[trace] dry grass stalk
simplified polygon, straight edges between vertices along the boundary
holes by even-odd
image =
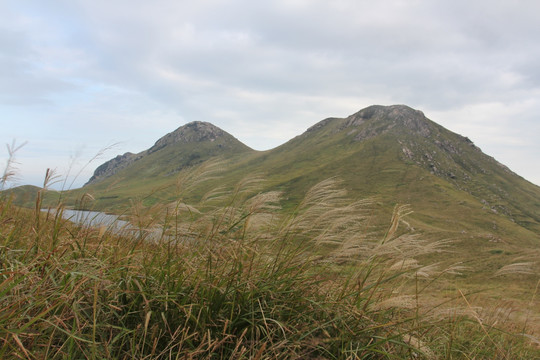
[[[18,162],[16,160],[16,154],[22,147],[26,145],[26,142],[20,145],[17,145],[14,139],[11,145],[7,144],[8,158],[1,178],[0,179],[0,191],[4,190],[9,182],[15,182],[17,179],[18,171],[17,166]]]
[[[517,274],[532,275],[536,273],[532,267],[536,264],[533,262],[521,262],[509,264],[504,266],[495,273],[494,276],[498,276],[511,275]]]
[[[133,202],[132,218],[142,232],[158,226],[165,234],[156,242],[137,241],[100,229],[79,228],[41,216],[40,243],[33,245],[36,218],[31,214],[18,224],[2,219],[0,233],[5,240],[0,250],[3,279],[0,283],[0,292],[10,285],[9,296],[0,297],[0,304],[5,311],[0,314],[0,354],[36,358],[254,358],[396,358],[415,357],[436,358],[434,349],[443,348],[447,344],[430,341],[426,334],[440,324],[421,314],[419,292],[406,294],[407,284],[423,281],[423,277],[459,271],[460,265],[441,271],[437,264],[422,266],[417,260],[419,255],[441,250],[447,242],[427,243],[418,237],[399,233],[398,226],[410,211],[409,207],[396,207],[386,238],[376,242],[366,235],[365,208],[370,202],[349,202],[333,178],[315,186],[290,217],[279,212],[280,192],[259,193],[261,182],[257,177],[247,179],[230,191],[220,190],[205,198],[204,211],[184,203],[180,194],[177,201],[166,206],[143,206],[142,202]],[[188,182],[199,178],[185,175],[178,186],[189,190]],[[467,309],[474,319],[481,319],[478,312],[469,305]],[[490,327],[482,329],[481,337],[491,336]],[[338,259],[352,260],[342,266],[335,264]],[[225,201],[226,206],[217,206],[217,197]],[[323,253],[315,245],[323,245],[329,252]],[[312,262],[314,254],[326,261]],[[26,251],[27,246],[35,246],[36,252]],[[10,211],[0,211],[1,217]]]

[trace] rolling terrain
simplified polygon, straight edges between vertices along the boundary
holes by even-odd
[[[89,193],[93,200],[82,206],[119,213],[125,213],[135,199],[147,205],[172,202],[178,199],[182,176],[186,171],[195,172],[209,162],[218,162],[221,171],[181,195],[186,203],[197,204],[210,189],[221,187],[232,188],[245,177],[254,176],[266,179],[261,191],[283,191],[285,201],[281,204],[285,210],[294,206],[310,187],[328,178],[338,178],[351,199],[372,199],[371,212],[374,224],[386,224],[396,204],[409,204],[414,212],[409,218],[410,227],[438,238],[452,238],[467,239],[467,244],[488,251],[501,246],[536,247],[540,240],[540,187],[527,181],[484,153],[466,137],[454,133],[428,119],[422,112],[403,105],[385,106],[374,105],[345,118],[328,118],[317,123],[298,136],[278,147],[267,151],[256,151],[243,144],[231,135],[207,122],[192,122],[159,139],[150,149],[137,154],[127,153],[116,157],[99,166],[85,187],[62,193],[65,203],[77,207],[82,205],[76,200]],[[36,188],[14,189],[22,203],[30,204],[33,198],[27,194]],[[48,196],[56,199],[57,193]]]
[[[323,277],[330,287],[341,280],[349,287],[349,276],[373,276],[374,284],[359,282],[364,289],[379,288],[397,299],[416,298],[416,307],[437,309],[440,303],[464,305],[481,327],[477,335],[486,333],[483,316],[497,324],[502,318],[509,330],[536,336],[540,333],[540,314],[534,302],[538,288],[540,229],[540,189],[481,151],[470,139],[450,131],[428,119],[422,112],[403,105],[368,107],[346,118],[327,118],[281,146],[267,151],[255,151],[209,122],[192,122],[161,138],[148,150],[120,155],[99,166],[84,187],[63,192],[45,191],[29,186],[10,189],[14,203],[30,207],[55,206],[59,200],[68,207],[106,211],[129,216],[143,224],[157,224],[164,229],[177,227],[172,243],[165,237],[160,249],[141,252],[146,256],[165,256],[167,261],[151,260],[152,272],[174,260],[181,264],[186,253],[177,258],[172,255],[170,244],[192,246],[189,254],[209,250],[212,255],[230,246],[243,246],[246,239],[253,247],[282,246],[299,251],[304,262],[301,268],[318,283]],[[323,217],[308,217],[307,232],[281,231],[294,227],[296,222],[282,222],[281,218],[304,216],[297,206],[313,187],[328,179],[335,179],[351,201],[367,201],[349,208],[339,201],[335,211],[322,200],[315,203],[315,208],[324,209]],[[271,214],[281,213],[273,219],[279,224],[275,232],[251,226],[256,220],[245,206],[253,206],[249,198],[256,199],[261,194]],[[210,234],[195,239],[194,227],[202,219],[208,202],[221,214],[202,229]],[[27,217],[34,218],[29,239],[42,232],[39,211],[28,212]],[[235,187],[239,184],[247,188],[256,183],[257,187],[245,193],[247,197],[235,202]],[[360,244],[351,255],[334,256],[345,248],[350,238]],[[221,279],[231,259],[242,261],[226,252],[224,269],[217,272],[214,279]],[[281,193],[280,209],[276,210],[274,196],[265,198],[264,193]],[[265,269],[266,258],[257,249],[257,261],[249,260]],[[389,275],[388,284],[371,271],[375,263],[381,268],[380,276]],[[389,272],[396,271],[406,282],[393,284]],[[53,227],[53,243],[57,236],[74,234],[74,230],[61,231]],[[351,208],[361,213],[356,224],[344,218],[351,215]],[[62,222],[53,212],[46,215],[55,227]],[[468,335],[463,335],[464,351],[477,348],[469,343]],[[403,209],[406,217],[394,221],[394,209]],[[187,221],[187,237],[178,232],[178,224]],[[478,358],[493,358],[489,345]],[[133,234],[116,241],[131,244]],[[391,305],[391,313],[400,314],[400,305]],[[79,229],[81,239],[86,243],[87,230]],[[457,325],[450,324],[450,345]],[[440,275],[420,275],[426,268],[426,272],[437,270]],[[94,230],[100,245],[104,231]],[[154,242],[143,242],[143,246],[154,247]],[[250,230],[255,232],[253,239],[246,237]],[[369,253],[381,249],[373,259]],[[207,263],[198,259],[195,266]],[[140,229],[152,227],[140,224]],[[419,291],[423,299],[418,303]]]
[[[309,188],[328,178],[336,178],[351,200],[368,199],[371,203],[364,208],[370,219],[364,230],[374,238],[382,237],[396,205],[408,204],[412,211],[401,231],[414,233],[433,241],[449,241],[448,251],[452,254],[433,255],[429,262],[460,262],[466,265],[472,263],[463,286],[500,286],[500,279],[486,282],[486,276],[513,262],[531,263],[535,261],[540,239],[540,188],[524,179],[484,153],[468,138],[452,132],[428,119],[422,112],[403,105],[389,106],[371,106],[345,118],[328,118],[317,123],[298,136],[278,147],[267,151],[255,151],[244,145],[231,135],[208,123],[196,122],[187,124],[158,140],[153,147],[141,153],[113,159],[99,167],[87,186],[64,194],[64,201],[75,206],[128,214],[136,202],[148,206],[173,203],[178,200],[198,207],[212,189],[232,189],[247,176],[265,179],[259,191],[279,191],[283,193],[281,206],[285,212],[293,210]],[[185,175],[204,171],[205,165],[217,163],[220,171],[184,190]],[[518,286],[517,297],[521,290],[533,291],[535,279],[527,278],[524,283],[513,280],[509,286]],[[91,194],[93,201],[77,202],[85,194]]]
[[[375,217],[390,214],[395,204],[410,204],[414,212],[411,218],[413,228],[446,236],[467,235],[474,240],[493,244],[510,242],[519,239],[533,245],[540,241],[540,188],[517,175],[491,157],[485,154],[467,138],[446,129],[425,117],[423,113],[403,105],[391,106],[371,106],[345,118],[330,118],[319,122],[297,137],[274,149],[261,152],[250,149],[232,136],[209,123],[195,122],[184,126],[158,140],[154,146],[139,154],[124,154],[109,161],[97,168],[94,175],[84,187],[73,192],[78,194],[82,191],[92,194],[95,200],[92,204],[95,209],[116,210],[129,205],[129,199],[142,198],[148,204],[175,200],[178,175],[187,169],[193,169],[209,160],[220,160],[222,169],[218,179],[210,180],[188,194],[187,202],[196,203],[209,188],[226,185],[232,186],[249,174],[265,178],[264,190],[281,190],[288,201],[282,205],[286,208],[299,200],[310,186],[331,177],[339,179],[351,198],[373,198],[376,204],[372,210]]]

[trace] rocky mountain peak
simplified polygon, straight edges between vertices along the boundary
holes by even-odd
[[[352,115],[348,118],[376,119],[385,118],[390,118],[398,120],[403,120],[417,117],[426,118],[423,112],[412,108],[406,105],[392,105],[388,106],[378,105],[373,105],[363,109]]]
[[[162,137],[150,148],[137,154],[127,153],[123,155],[119,155],[99,166],[92,177],[85,185],[93,184],[98,182],[113,175],[137,162],[150,156],[160,156],[158,151],[167,148],[172,145],[178,144],[183,150],[175,150],[180,162],[184,159],[199,159],[211,153],[217,153],[234,150],[243,151],[251,149],[241,143],[229,134],[211,123],[199,121],[194,121],[180,127]],[[209,147],[215,150],[208,150],[208,143],[216,142]],[[200,152],[199,148],[204,148],[207,150]],[[177,171],[176,168],[171,171]],[[201,146],[197,145],[201,142]]]
[[[327,118],[307,129],[306,133],[310,133],[329,126],[333,123],[339,122],[338,128],[333,131],[341,131],[346,130],[352,133],[356,132],[358,128],[362,128],[356,140],[363,140],[370,137],[384,133],[392,129],[407,130],[425,137],[431,135],[432,122],[425,116],[423,112],[404,105],[393,105],[389,106],[377,105],[371,105],[344,119],[334,118]]]
[[[208,122],[196,121],[189,123],[162,137],[148,150],[148,154],[161,149],[169,145],[179,142],[190,143],[194,143],[206,141],[213,141],[228,134],[219,128]]]
[[[390,106],[374,105],[363,109],[347,118],[345,123],[345,127],[356,127],[365,123],[383,123],[387,129],[397,126],[403,127],[424,136],[430,135],[430,126],[429,121],[425,116],[423,112],[416,110],[405,105],[392,105]]]

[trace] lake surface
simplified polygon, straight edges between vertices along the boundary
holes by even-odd
[[[119,216],[93,211],[89,211],[73,210],[65,209],[63,212],[63,217],[75,223],[87,226],[105,226],[114,228],[119,229],[127,226],[129,222],[119,219]]]
[[[137,237],[144,233],[144,238],[147,240],[157,240],[164,237],[163,236],[161,229],[146,229],[142,232],[127,221],[121,220],[118,215],[107,214],[102,212],[77,210],[63,209],[63,218],[80,225],[91,227],[99,227],[104,226],[113,232],[125,235],[131,234]],[[49,211],[48,209],[41,209],[45,212]],[[49,210],[54,213],[54,209]]]
[[[128,221],[120,220],[118,215],[113,215],[100,212],[64,209],[63,212],[63,218],[71,221],[77,224],[93,227],[97,227],[104,226],[108,227],[113,230],[119,230],[127,228],[131,226]],[[50,211],[47,209],[41,209],[45,212]],[[55,212],[52,208],[51,212]]]

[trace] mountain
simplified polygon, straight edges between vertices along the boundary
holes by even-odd
[[[409,218],[410,226],[436,239],[449,238],[464,240],[476,249],[490,249],[501,247],[537,246],[540,239],[540,188],[517,175],[491,157],[485,154],[468,138],[452,132],[428,119],[422,112],[403,105],[383,106],[373,105],[345,118],[329,118],[321,121],[281,146],[267,151],[254,151],[229,134],[211,124],[203,122],[192,122],[159,139],[151,148],[137,154],[129,153],[115,157],[97,168],[93,176],[84,187],[67,193],[64,198],[73,202],[85,193],[91,193],[95,199],[90,206],[96,209],[125,212],[132,199],[143,199],[145,204],[174,201],[178,196],[178,177],[187,169],[197,169],[209,160],[219,160],[223,171],[218,179],[210,179],[183,196],[187,202],[197,203],[209,189],[224,186],[232,187],[247,175],[260,175],[266,179],[264,190],[281,190],[284,194],[284,210],[288,209],[301,199],[309,187],[330,177],[338,177],[352,199],[370,198],[375,200],[371,210],[373,226],[387,223],[395,204],[410,204],[414,212]]]
[[[219,158],[232,159],[256,152],[223,130],[207,122],[194,121],[181,127],[157,140],[153,146],[146,150],[136,154],[130,153],[119,155],[99,166],[83,188],[69,192],[68,198],[77,199],[84,193],[93,193],[96,200],[94,206],[98,209],[105,209],[111,211],[125,211],[126,207],[130,205],[132,199],[144,198],[148,193],[146,203],[151,203],[169,200],[170,196],[169,192],[174,190],[179,173],[184,169],[196,167],[211,159]]]
[[[458,310],[475,295],[482,299],[474,303],[490,304],[516,319],[520,324],[527,323],[525,309],[529,309],[536,294],[540,266],[537,262],[540,246],[540,188],[524,179],[482,151],[468,138],[450,131],[427,118],[422,112],[403,105],[383,106],[375,105],[344,118],[326,118],[284,144],[268,151],[254,151],[224,131],[208,123],[200,122],[189,123],[166,135],[145,151],[120,155],[99,166],[90,180],[84,187],[61,193],[46,192],[44,204],[56,205],[60,195],[65,205],[77,208],[101,210],[121,214],[136,213],[143,222],[164,207],[154,205],[184,202],[204,211],[201,200],[214,189],[219,189],[218,196],[212,197],[215,205],[223,205],[228,213],[230,202],[219,203],[220,196],[247,177],[266,179],[257,191],[282,191],[282,212],[292,211],[311,186],[332,177],[338,178],[351,200],[371,199],[364,207],[366,241],[379,241],[387,230],[396,204],[408,204],[412,211],[398,229],[413,235],[402,238],[413,248],[418,237],[431,243],[441,241],[447,244],[446,251],[419,258],[420,264],[428,264],[442,268],[460,262],[467,270],[431,285],[430,295],[437,299],[454,300]],[[19,205],[35,206],[36,187],[21,187],[10,190]],[[350,274],[355,271],[353,262],[341,264],[329,264],[329,277],[336,273]],[[216,174],[204,175],[209,168],[221,170]],[[313,252],[324,252],[327,247],[312,247]],[[178,216],[198,216],[191,211]]]
[[[302,134],[274,151],[294,153],[286,167],[296,162],[312,162],[311,170],[329,175],[334,174],[345,178],[348,186],[356,192],[384,195],[407,202],[431,201],[442,206],[442,200],[451,198],[479,202],[476,206],[493,213],[500,214],[512,221],[540,230],[540,188],[517,175],[491,157],[485,154],[467,138],[454,133],[431,121],[421,112],[402,105],[389,106],[371,106],[343,119],[332,118],[321,121]]]
[[[129,152],[115,157],[98,167],[85,186],[98,183],[126,169],[126,174],[136,173],[138,178],[151,177],[165,174],[167,176],[171,175],[188,166],[199,164],[215,156],[253,151],[232,136],[216,126],[206,122],[195,121],[187,124],[162,137],[148,150],[135,154]]]

